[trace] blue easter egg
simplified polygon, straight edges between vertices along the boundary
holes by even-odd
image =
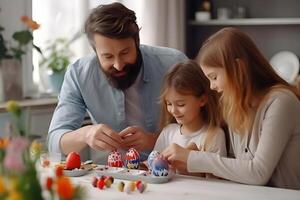
[[[168,176],[169,168],[169,166],[167,160],[165,159],[161,156],[158,156],[153,160],[152,165],[152,175],[157,176]]]
[[[152,151],[149,155],[147,160],[148,166],[149,169],[152,170],[152,163],[155,158],[161,154],[159,152],[154,150],[155,151]]]

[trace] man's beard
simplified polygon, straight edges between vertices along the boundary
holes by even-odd
[[[136,62],[132,64],[126,64],[123,69],[122,72],[125,72],[125,75],[121,76],[115,76],[113,75],[121,72],[117,70],[116,70],[112,65],[108,71],[106,71],[102,70],[106,76],[110,84],[117,89],[121,90],[125,90],[129,88],[134,83],[136,79],[139,74],[142,64],[142,57],[140,51],[138,51]]]

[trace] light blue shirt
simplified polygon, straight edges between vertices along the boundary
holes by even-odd
[[[111,86],[107,80],[105,75],[100,68],[100,64],[97,57],[95,54],[81,59],[68,67],[59,97],[59,100],[50,125],[48,136],[48,147],[50,152],[61,153],[60,140],[63,134],[80,128],[87,112],[91,118],[93,124],[107,124],[116,131],[120,131],[131,125],[127,123],[125,111],[125,97],[124,92]],[[140,99],[141,110],[143,114],[143,127],[147,132],[156,133],[158,128],[159,110],[158,98],[160,94],[161,85],[163,77],[167,70],[176,63],[181,62],[187,59],[185,55],[178,50],[162,47],[156,47],[141,45],[140,50],[142,55],[143,61],[141,72],[141,80],[139,81],[138,92]]]

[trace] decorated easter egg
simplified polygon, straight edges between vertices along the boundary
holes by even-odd
[[[126,162],[125,165],[128,169],[138,169],[140,161],[140,156],[137,150],[133,148],[130,148],[127,152],[126,154],[125,161]]]
[[[115,151],[113,151],[109,154],[107,162],[108,166],[113,167],[122,167],[123,165],[122,157],[120,153],[121,152]]]
[[[159,152],[154,150],[155,151],[152,151],[149,155],[147,160],[148,166],[149,169],[152,170],[152,163],[155,158],[159,155],[161,154]]]
[[[162,156],[160,155],[158,156],[153,160],[151,168],[152,168],[152,172],[151,170],[152,175],[157,176],[168,176],[169,168],[169,166],[167,160]]]

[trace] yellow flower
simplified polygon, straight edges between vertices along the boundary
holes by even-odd
[[[19,102],[15,101],[11,100],[12,101],[8,101],[6,104],[6,109],[7,111],[12,113],[18,116],[21,114],[21,108],[18,103]]]
[[[17,178],[13,177],[10,177],[8,181],[7,190],[11,192],[9,193],[15,192],[13,191],[17,191],[18,186],[18,182]]]
[[[33,159],[37,159],[39,156],[41,152],[42,148],[42,143],[38,142],[40,141],[35,140],[31,143],[30,148],[30,154]]]
[[[6,190],[3,178],[1,176],[0,179],[0,197],[1,195],[2,194],[6,192]]]
[[[20,192],[19,192],[15,190],[14,191],[10,191],[9,194],[8,198],[6,199],[9,200],[22,200],[22,196],[21,196]]]

